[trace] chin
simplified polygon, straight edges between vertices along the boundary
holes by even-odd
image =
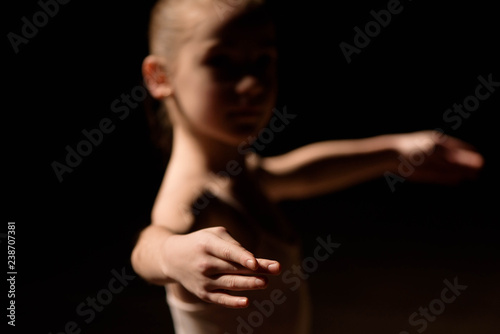
[[[224,141],[228,144],[235,147],[240,147],[240,146],[253,141],[258,136],[260,132],[263,128],[259,123],[259,125],[253,124],[240,124],[237,126],[233,127],[230,131],[226,131]]]
[[[230,145],[239,147],[243,143],[247,143],[252,141],[256,139],[266,127],[269,121],[268,115],[262,115],[261,113],[260,117],[252,117],[254,116],[232,118],[230,121],[225,123],[223,127],[219,133],[224,137],[224,141]]]

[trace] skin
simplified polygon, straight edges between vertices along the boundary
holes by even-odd
[[[230,181],[232,189],[249,175],[245,157],[238,153],[237,146],[249,136],[255,134],[267,123],[274,105],[277,86],[276,72],[276,48],[272,45],[273,28],[271,24],[255,27],[239,26],[213,15],[200,20],[197,15],[192,15],[193,34],[180,48],[176,61],[169,63],[166,58],[158,55],[151,55],[144,60],[143,72],[151,94],[166,103],[174,126],[172,155],[152,213],[152,225],[142,233],[132,257],[135,268],[151,281],[157,284],[172,283],[171,288],[181,299],[194,301],[193,296],[205,301],[236,308],[248,306],[248,298],[228,295],[220,290],[240,291],[265,288],[267,281],[265,275],[277,275],[280,271],[280,265],[277,261],[258,259],[231,236],[225,227],[210,225],[231,225],[230,219],[220,216],[205,218],[203,222],[187,221],[179,215],[179,207],[194,200],[198,191],[204,187],[210,174],[225,170],[227,161],[235,160],[243,170],[238,177]],[[192,230],[194,225],[200,229],[186,235],[178,235]],[[218,189],[229,194],[230,189]],[[239,33],[231,33],[237,29]]]
[[[251,154],[245,155],[238,153],[238,146],[267,124],[276,100],[277,83],[276,72],[277,53],[273,45],[274,31],[270,23],[253,26],[238,23],[236,11],[223,20],[212,12],[193,8],[188,17],[192,32],[180,47],[176,59],[168,59],[162,54],[149,55],[143,62],[143,75],[152,96],[166,104],[173,124],[173,144],[171,157],[152,211],[151,224],[142,231],[131,256],[133,268],[144,279],[154,284],[166,285],[180,298],[189,302],[203,301],[231,308],[247,307],[250,301],[244,295],[245,291],[267,288],[268,276],[280,274],[280,263],[271,259],[256,258],[252,252],[254,247],[252,231],[242,226],[240,217],[232,215],[227,208],[233,201],[246,208],[264,208],[253,217],[255,221],[263,221],[274,214],[273,205],[285,199],[300,199],[340,190],[383,175],[387,171],[396,172],[399,164],[398,156],[409,158],[416,152],[423,152],[427,158],[408,179],[417,182],[455,184],[475,177],[484,164],[483,158],[473,147],[456,138],[438,135],[431,131],[385,135],[362,139],[328,141],[310,144],[279,156],[257,159]],[[198,216],[191,215],[180,209],[195,201],[207,186],[221,199],[221,205],[211,205]],[[220,177],[214,183],[214,174],[227,170],[228,161],[234,161],[241,170],[235,175]],[[267,221],[281,237],[293,235],[287,226]]]

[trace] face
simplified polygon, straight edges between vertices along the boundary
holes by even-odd
[[[176,126],[184,126],[195,132],[232,145],[237,145],[250,136],[255,134],[266,125],[272,113],[277,93],[275,33],[272,24],[268,21],[257,23],[249,19],[222,21],[215,11],[211,11],[195,24],[192,33],[180,47],[170,80],[177,104]]]

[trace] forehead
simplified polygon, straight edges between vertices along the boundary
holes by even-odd
[[[193,28],[187,42],[194,44],[203,49],[239,49],[243,48],[248,49],[275,47],[276,43],[276,37],[273,23],[269,17],[260,12],[250,13],[236,13],[224,19],[220,18],[215,11],[208,11],[206,16],[193,25]]]

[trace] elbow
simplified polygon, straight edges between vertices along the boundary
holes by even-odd
[[[136,239],[135,244],[130,254],[129,260],[132,268],[134,272],[144,279],[143,271],[144,265],[144,261],[146,249],[144,248],[147,243],[144,242],[144,236],[145,230],[143,230],[137,235]]]
[[[138,244],[136,243],[130,255],[130,262],[133,270],[138,274],[140,273],[139,267],[140,259],[139,261],[140,255],[139,256],[140,250],[140,248]]]

